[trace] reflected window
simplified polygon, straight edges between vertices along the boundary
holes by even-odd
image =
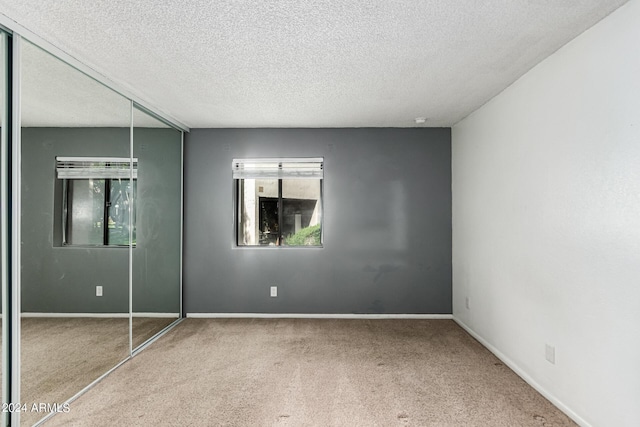
[[[128,246],[131,238],[132,245],[136,244],[135,198],[137,181],[137,160],[134,159],[133,179],[131,181],[130,160],[117,158],[58,158],[57,159],[57,178],[62,180],[62,245]]]
[[[323,158],[311,159],[233,159],[233,176],[236,187],[236,242],[238,246],[307,246],[318,247],[322,246],[322,202]]]

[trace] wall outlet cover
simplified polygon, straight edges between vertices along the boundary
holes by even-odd
[[[277,286],[271,286],[270,289],[270,296],[273,297],[277,297]]]
[[[548,344],[546,344],[545,353],[545,357],[547,361],[553,364],[555,364],[555,347]]]
[[[103,296],[103,287],[101,286],[96,286],[96,296],[100,297]]]

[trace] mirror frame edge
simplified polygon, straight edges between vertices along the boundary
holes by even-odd
[[[20,333],[21,329],[20,320],[20,305],[21,249],[20,245],[21,237],[21,220],[20,216],[21,206],[21,60],[22,36],[14,33],[12,38],[11,89],[11,169],[12,182],[11,207],[11,263],[10,314],[10,324],[11,332],[8,351],[10,362],[9,386],[10,392],[9,403],[20,403]],[[20,412],[13,412],[9,411],[10,424],[18,426],[20,422]]]
[[[0,375],[2,379],[0,384],[2,405],[9,403],[11,382],[10,367],[9,343],[11,335],[11,324],[10,320],[11,306],[9,301],[10,293],[10,277],[11,243],[9,221],[10,221],[9,200],[11,193],[9,186],[10,180],[10,151],[11,131],[10,113],[11,109],[12,45],[12,35],[10,31],[0,26],[0,38],[2,58],[0,58],[0,64],[3,68],[2,72],[3,78],[1,82],[2,100],[3,104],[0,112],[2,116],[1,122],[0,149],[1,174],[0,179],[0,195],[1,203],[5,208],[0,212],[1,240],[0,252],[1,256],[1,285],[2,323],[1,358]],[[0,421],[4,427],[10,424],[9,414],[3,410]]]

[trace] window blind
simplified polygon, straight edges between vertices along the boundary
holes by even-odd
[[[127,179],[131,178],[130,168],[131,164],[131,158],[93,157],[56,157],[56,165],[57,177],[60,179]],[[133,179],[137,179],[137,167],[138,159],[133,157]]]
[[[265,158],[263,159],[233,159],[232,166],[232,173],[233,179],[284,179],[288,178],[305,179],[323,179],[323,158],[285,158],[281,159],[273,158]]]

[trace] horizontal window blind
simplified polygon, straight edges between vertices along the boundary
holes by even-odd
[[[130,172],[131,158],[91,157],[56,157],[56,165],[57,177],[60,179],[129,179],[131,176]],[[133,157],[133,178],[137,180],[137,167],[138,159]]]
[[[232,168],[233,179],[284,179],[288,178],[305,179],[323,179],[323,158],[283,158],[281,159],[269,158],[264,159],[233,159]]]

